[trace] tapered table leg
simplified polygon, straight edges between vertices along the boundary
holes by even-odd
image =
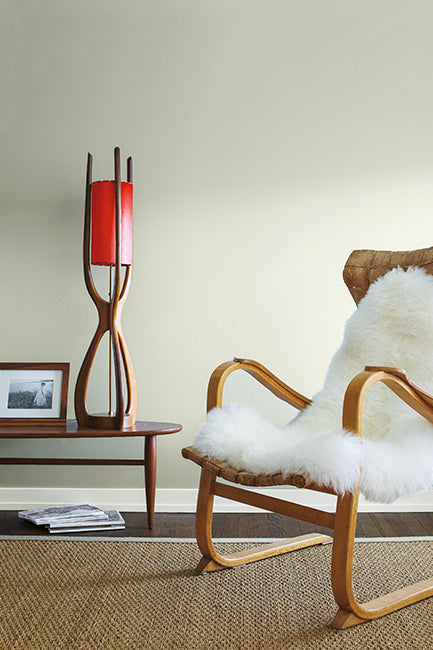
[[[146,501],[147,510],[148,528],[152,529],[153,525],[155,505],[156,468],[156,435],[147,435],[145,439],[145,479]]]

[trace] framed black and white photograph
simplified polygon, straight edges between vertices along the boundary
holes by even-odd
[[[35,425],[48,421],[53,424],[66,422],[67,395],[69,374],[69,363],[0,363],[0,425],[21,424]]]

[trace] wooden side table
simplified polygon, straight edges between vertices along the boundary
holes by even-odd
[[[98,459],[76,458],[44,458],[0,457],[0,464],[7,465],[15,464],[38,465],[108,465],[144,466],[148,529],[153,527],[155,503],[156,469],[156,436],[179,432],[183,428],[180,424],[161,422],[147,422],[139,421],[131,428],[119,430],[79,428],[75,420],[68,420],[66,426],[34,426],[28,427],[11,425],[6,427],[0,427],[0,438],[7,439],[55,439],[59,438],[74,440],[80,438],[104,438],[135,437],[140,436],[145,438],[144,459]]]

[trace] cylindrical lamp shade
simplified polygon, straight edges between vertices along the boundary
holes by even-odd
[[[92,184],[91,253],[91,263],[95,265],[114,265],[116,261],[116,239],[115,216],[115,181],[97,181]],[[121,265],[132,265],[132,220],[133,184],[129,182],[121,182]]]

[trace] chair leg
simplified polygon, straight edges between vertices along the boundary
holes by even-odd
[[[242,565],[259,560],[296,550],[306,547],[331,542],[332,538],[326,535],[313,533],[262,545],[249,549],[229,554],[223,556],[216,551],[212,538],[212,526],[214,491],[217,474],[209,470],[202,468],[198,496],[196,520],[196,535],[199,548],[203,556],[197,568],[198,573],[209,572]]]
[[[335,523],[331,574],[334,596],[339,608],[333,622],[334,627],[344,629],[383,616],[433,595],[433,579],[422,581],[362,604],[357,603],[354,595],[352,577],[353,555],[359,493],[359,488],[355,494],[349,494],[338,498]]]

